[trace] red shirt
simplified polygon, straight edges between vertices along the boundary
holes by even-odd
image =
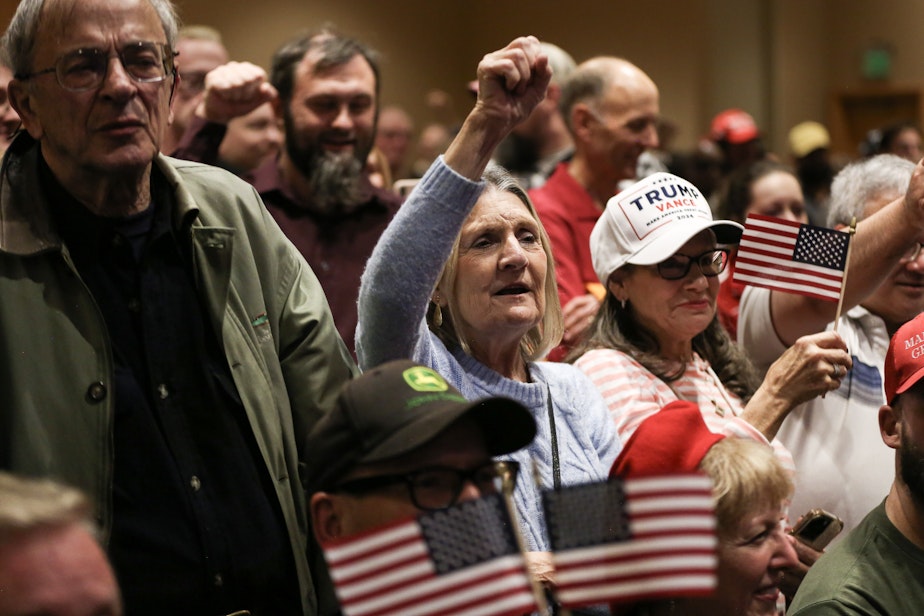
[[[725,327],[732,340],[736,340],[740,300],[746,285],[733,281],[735,260],[733,252],[726,271],[728,276],[722,280],[717,297],[717,312],[720,323]]]
[[[593,267],[589,244],[590,235],[602,212],[584,187],[569,174],[567,161],[559,164],[546,183],[539,188],[530,191],[529,195],[550,238],[560,301],[563,308],[572,298],[588,293],[588,284],[600,284]],[[569,349],[562,344],[550,353],[549,359],[561,360]]]

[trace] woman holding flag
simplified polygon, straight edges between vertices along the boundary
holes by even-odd
[[[711,431],[771,443],[787,469],[794,469],[792,457],[774,438],[786,415],[800,403],[837,388],[852,363],[842,340],[834,333],[817,334],[800,339],[772,366],[761,384],[745,354],[733,343],[715,315],[719,278],[728,261],[728,245],[738,244],[743,227],[733,221],[713,220],[708,202],[690,182],[667,173],[651,175],[611,199],[591,236],[591,251],[596,273],[608,292],[589,332],[589,337],[571,356],[602,392],[624,443],[642,421],[676,399],[697,403]]]

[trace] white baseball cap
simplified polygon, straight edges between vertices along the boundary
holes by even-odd
[[[612,273],[626,264],[649,265],[660,263],[674,254],[690,239],[705,229],[713,229],[719,244],[737,244],[744,229],[739,223],[726,220],[713,220],[711,209],[706,199],[694,185],[682,178],[668,173],[659,172],[648,176],[617,194],[609,200],[603,214],[597,222],[590,236],[590,248],[595,272],[604,287]]]

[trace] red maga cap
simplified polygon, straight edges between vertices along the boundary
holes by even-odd
[[[662,475],[697,471],[700,463],[710,448],[725,436],[710,431],[704,422],[699,406],[689,401],[675,401],[663,407],[660,411],[643,421],[630,437],[612,467],[610,475],[624,477]]]
[[[921,313],[898,329],[892,338],[887,352],[884,369],[886,401],[891,405],[896,396],[908,390],[924,377],[924,313]]]
[[[710,134],[711,139],[715,141],[724,141],[735,144],[745,143],[759,137],[760,132],[752,116],[743,110],[737,109],[728,109],[717,114],[712,120]]]

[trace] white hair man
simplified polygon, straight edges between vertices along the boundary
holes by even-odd
[[[160,154],[175,84],[176,13],[169,0],[22,0],[2,41],[15,75],[8,92],[25,128],[6,152],[0,184],[0,391],[0,465],[22,474],[59,478],[89,494],[108,550],[129,614],[224,614],[242,610],[284,614],[315,612],[315,592],[308,564],[307,508],[300,475],[305,459],[304,438],[316,420],[331,408],[340,388],[356,371],[334,326],[322,289],[305,261],[274,224],[251,186],[221,169],[166,158]]]

